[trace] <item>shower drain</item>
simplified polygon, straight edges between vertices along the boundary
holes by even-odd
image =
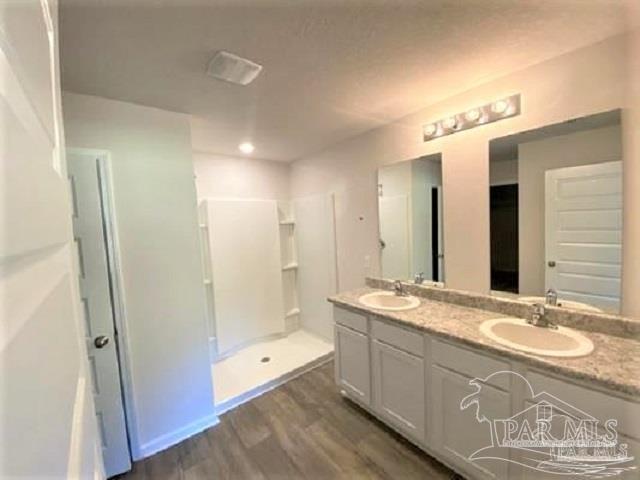
[[[271,358],[267,356],[263,357],[262,357],[260,361],[262,362],[260,363],[266,363],[270,362]]]

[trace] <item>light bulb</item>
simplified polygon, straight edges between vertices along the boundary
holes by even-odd
[[[429,124],[425,126],[424,125],[423,132],[424,136],[430,137],[436,134],[438,128],[436,124]]]
[[[498,114],[502,114],[506,112],[509,105],[507,101],[503,100],[499,100],[499,101],[494,102],[491,107],[491,108],[493,112]]]
[[[449,117],[442,121],[442,124],[445,129],[451,130],[456,128],[457,126],[457,119],[454,117]]]
[[[238,147],[239,150],[243,153],[247,154],[251,154],[254,150],[255,148],[252,143],[248,142],[242,142]]]
[[[480,109],[476,108],[475,109],[469,110],[465,115],[465,119],[470,122],[477,122],[480,118],[481,114]]]

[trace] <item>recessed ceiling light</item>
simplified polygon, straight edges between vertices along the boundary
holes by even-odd
[[[247,154],[251,154],[254,150],[255,148],[253,144],[249,142],[242,142],[238,147],[241,152]]]

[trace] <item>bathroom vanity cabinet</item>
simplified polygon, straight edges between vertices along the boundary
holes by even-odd
[[[636,401],[574,379],[560,377],[461,343],[444,339],[380,316],[335,306],[334,310],[335,330],[335,367],[336,381],[343,394],[354,401],[428,453],[470,479],[549,479],[559,477],[518,466],[518,450],[507,449],[510,462],[502,460],[469,460],[470,454],[493,443],[490,424],[482,419],[506,419],[531,407],[532,393],[527,384],[531,385],[535,393],[554,394],[564,402],[602,421],[617,418],[620,441],[628,444],[630,454],[640,459],[640,405]],[[638,470],[621,473],[616,479],[638,478]],[[461,404],[466,398],[470,405],[462,410]]]

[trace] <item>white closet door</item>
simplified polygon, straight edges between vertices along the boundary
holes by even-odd
[[[622,162],[609,162],[600,164],[550,170],[546,172],[546,288],[556,288],[562,298],[584,302],[610,310],[618,311],[620,296],[622,218]]]
[[[207,211],[213,283],[215,319],[219,354],[223,354],[263,337],[284,332],[285,328],[280,254],[279,224],[276,201],[265,200],[209,199],[207,203]]]
[[[85,331],[91,370],[94,400],[106,472],[109,477],[130,470],[131,466],[121,389],[112,300],[112,286],[109,280],[108,254],[105,243],[106,236],[101,183],[104,179],[104,166],[99,164],[98,156],[87,153],[69,153],[67,157],[68,163],[68,173],[72,188],[74,210],[73,225],[79,261],[79,282],[86,329]]]

